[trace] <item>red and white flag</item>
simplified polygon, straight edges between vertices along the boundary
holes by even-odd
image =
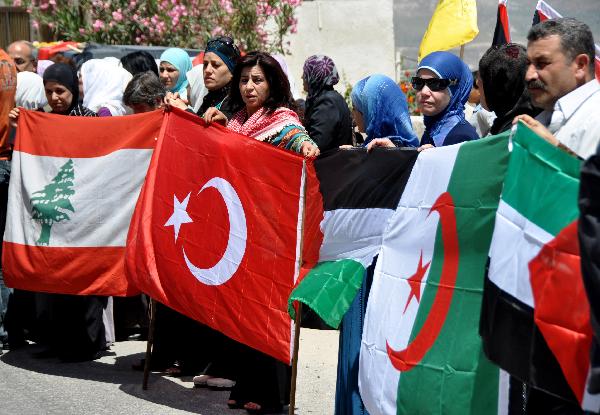
[[[160,302],[237,340],[285,362],[290,362],[293,342],[293,324],[287,312],[287,299],[300,274],[303,263],[309,267],[317,261],[319,244],[313,242],[317,240],[319,222],[322,217],[322,203],[313,166],[298,155],[229,131],[219,126],[208,126],[196,116],[176,110],[167,114],[134,215],[128,238],[126,261],[129,276],[141,290]]]
[[[125,279],[124,258],[126,238],[130,221],[162,123],[163,115],[161,111],[124,117],[89,118],[85,117],[70,117],[27,111],[21,111],[12,162],[7,216],[2,259],[6,283],[10,287],[36,291],[70,294],[120,296],[140,293]]]

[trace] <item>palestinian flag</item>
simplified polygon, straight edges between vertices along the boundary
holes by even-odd
[[[385,231],[368,302],[360,354],[359,383],[362,399],[370,414],[494,414],[507,408],[506,386],[501,380],[499,369],[484,356],[478,330],[485,268],[503,179],[508,161],[508,133],[498,136],[422,152],[416,162],[396,210]]]
[[[365,271],[381,247],[382,237],[397,206],[418,153],[414,150],[376,150],[368,155],[365,148],[339,151],[328,157],[316,159],[315,166],[322,196],[324,213],[321,228],[323,235],[318,264],[311,270],[292,293],[289,300],[289,312],[294,317],[293,301],[300,301],[306,304],[318,314],[329,326],[337,328],[361,285]]]
[[[513,149],[498,210],[490,254],[490,263],[482,310],[481,329],[486,354],[489,358],[516,378],[534,387],[594,411],[600,407],[600,400],[587,394],[585,386],[590,367],[589,356],[592,334],[588,303],[582,280],[577,232],[580,161],[546,142],[520,123],[513,141]]]
[[[498,4],[497,19],[496,25],[494,33],[492,45],[499,45],[506,44],[511,42],[509,20],[508,16],[507,7],[508,0],[499,0]]]
[[[22,110],[13,154],[6,225],[3,247],[3,265],[6,283],[10,287],[43,292],[90,295],[133,295],[140,291],[125,278],[124,260],[125,244],[130,221],[164,116],[161,111],[123,117],[90,118],[84,117],[69,117]]]

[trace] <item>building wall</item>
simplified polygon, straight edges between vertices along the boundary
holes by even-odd
[[[295,13],[298,20],[298,32],[288,37],[290,41],[289,49],[292,54],[285,57],[291,72],[301,89],[301,77],[304,60],[314,54],[325,54],[333,59],[343,79],[336,89],[343,90],[343,80],[351,85],[364,77],[374,73],[382,73],[394,78],[394,41],[393,18],[393,0],[321,0],[309,1],[305,0]]]

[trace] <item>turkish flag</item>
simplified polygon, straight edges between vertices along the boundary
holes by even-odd
[[[287,312],[288,297],[304,268],[311,268],[317,261],[320,242],[318,225],[322,217],[322,203],[313,166],[298,155],[229,131],[221,126],[208,125],[197,116],[178,110],[167,113],[129,231],[126,255],[126,267],[130,278],[141,290],[160,302],[241,342],[285,362],[290,363],[293,340],[293,324]]]

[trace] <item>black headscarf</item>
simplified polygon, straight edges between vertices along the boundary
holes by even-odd
[[[67,64],[63,63],[55,63],[47,68],[43,76],[44,85],[50,81],[56,82],[62,85],[72,93],[73,97],[71,104],[66,114],[68,114],[78,105],[79,99],[79,84],[77,74],[74,68]]]
[[[513,43],[497,46],[493,46],[484,54],[479,63],[479,74],[482,80],[486,104],[490,111],[494,111],[497,117],[490,130],[490,134],[497,134],[510,128],[513,118],[518,115],[525,114],[535,116],[541,111],[533,107],[525,80],[525,75],[527,68],[527,52],[524,46]]]

